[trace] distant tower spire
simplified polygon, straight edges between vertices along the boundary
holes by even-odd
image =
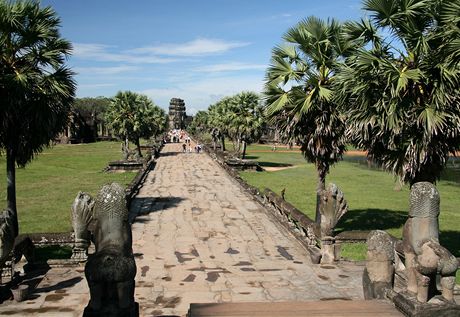
[[[169,111],[169,128],[172,129],[184,129],[185,127],[186,111],[185,103],[183,99],[178,98],[172,98],[170,102]]]

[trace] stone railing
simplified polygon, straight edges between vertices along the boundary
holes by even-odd
[[[302,243],[309,252],[313,263],[331,263],[340,259],[340,247],[342,242],[365,242],[367,237],[368,232],[344,232],[334,237],[334,228],[339,219],[346,212],[347,208],[346,202],[343,198],[343,193],[334,185],[330,186],[322,192],[322,200],[324,204],[321,209],[323,226],[322,227],[288,202],[271,190],[266,189],[262,192],[257,188],[248,184],[240,176],[238,171],[234,166],[227,164],[229,156],[221,151],[214,151],[212,146],[203,145],[203,150],[212,158],[256,200],[264,206],[267,210],[271,211],[277,220],[286,228],[293,233],[296,238]]]
[[[128,206],[129,206],[132,200],[138,193],[144,182],[148,172],[154,169],[156,164],[156,158],[159,154],[163,147],[163,143],[159,148],[155,150],[155,154],[151,156],[148,160],[137,173],[132,181],[125,190],[126,194],[126,198]]]
[[[126,194],[126,198],[128,206],[131,202],[133,198],[137,195],[144,182],[147,175],[149,171],[153,170],[156,164],[155,160],[151,159],[145,164],[143,166],[137,173],[131,183],[127,186],[125,190]]]
[[[290,226],[300,233],[305,237],[306,241],[309,246],[317,244],[317,237],[319,236],[320,232],[318,224],[311,219],[280,196],[275,193],[269,189],[266,188],[263,193],[265,200],[275,208],[279,213],[283,220],[289,222]]]
[[[265,189],[263,193],[264,202],[272,208],[272,210],[276,211],[275,215],[282,224],[290,230],[309,252],[313,263],[319,263],[321,258],[321,253],[318,247],[318,243],[320,239],[320,226],[311,219],[280,196],[269,189]]]

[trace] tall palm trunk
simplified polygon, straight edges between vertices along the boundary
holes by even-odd
[[[317,191],[316,209],[315,220],[316,223],[319,224],[321,223],[321,215],[320,211],[321,199],[321,192],[326,189],[325,188],[325,183],[327,171],[326,169],[319,167],[317,167],[318,176]]]
[[[138,139],[137,137],[135,142],[139,158],[140,157],[142,157],[141,147],[140,146],[140,142],[139,137]]]
[[[225,138],[223,134],[221,137],[221,142],[222,148],[221,146],[222,151],[226,151],[225,144]]]
[[[245,159],[247,145],[246,141],[243,140],[242,143],[243,147],[242,154],[242,159]]]
[[[16,199],[16,188],[15,165],[15,154],[13,150],[7,149],[6,160],[7,158],[6,170],[7,168],[7,208],[12,211],[13,217],[14,233],[15,237],[17,236],[19,231],[18,224],[17,210]]]

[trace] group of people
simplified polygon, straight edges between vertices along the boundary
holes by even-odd
[[[182,152],[184,153],[188,152],[190,153],[192,152],[192,148],[191,141],[190,137],[186,136],[182,145]],[[202,147],[200,144],[196,144],[194,148],[194,149],[196,153],[200,153],[202,149]]]
[[[183,140],[182,147],[182,152],[185,153],[191,153],[192,151],[192,146],[190,137],[187,134],[184,130],[180,129],[173,129],[168,132],[164,137],[163,142],[164,144],[169,143],[175,143],[182,142]],[[194,147],[194,151],[199,154],[202,150],[202,146],[201,144],[197,144]]]
[[[176,143],[181,141],[186,135],[185,131],[181,129],[172,129],[174,130],[170,130],[165,136],[163,142],[166,143],[170,142],[172,143]]]

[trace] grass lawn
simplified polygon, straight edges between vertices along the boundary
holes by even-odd
[[[57,145],[42,152],[30,163],[24,168],[16,169],[17,187],[17,202],[20,233],[47,232],[67,232],[72,230],[70,207],[79,190],[95,195],[104,183],[118,182],[124,186],[130,183],[135,174],[131,172],[123,173],[107,173],[103,171],[109,161],[117,160],[121,158],[120,142],[96,142],[98,143],[67,145]],[[6,207],[6,167],[5,158],[3,155],[0,159],[0,195],[1,203]]]
[[[382,229],[397,237],[402,237],[402,227],[407,217],[409,193],[409,189],[406,185],[400,190],[395,189],[396,182],[393,176],[379,169],[369,168],[363,157],[347,156],[332,168],[325,181],[335,183],[342,189],[349,205],[349,212],[342,218],[337,227],[337,231]],[[298,150],[288,151],[279,145],[276,152],[267,151],[267,145],[250,145],[248,149],[248,159],[257,160],[263,167],[291,167],[275,171],[254,172],[250,171],[241,173],[242,178],[251,184],[261,189],[268,187],[278,194],[285,187],[285,196],[287,200],[310,217],[314,218],[316,199],[316,190],[317,180],[315,166],[306,162]],[[439,219],[441,233],[440,238],[441,244],[447,247],[456,257],[460,257],[460,214],[457,209],[460,204],[460,166],[455,167],[451,161],[437,186],[441,196],[441,213]],[[355,246],[361,250],[365,248]],[[353,258],[360,258],[357,254]]]

